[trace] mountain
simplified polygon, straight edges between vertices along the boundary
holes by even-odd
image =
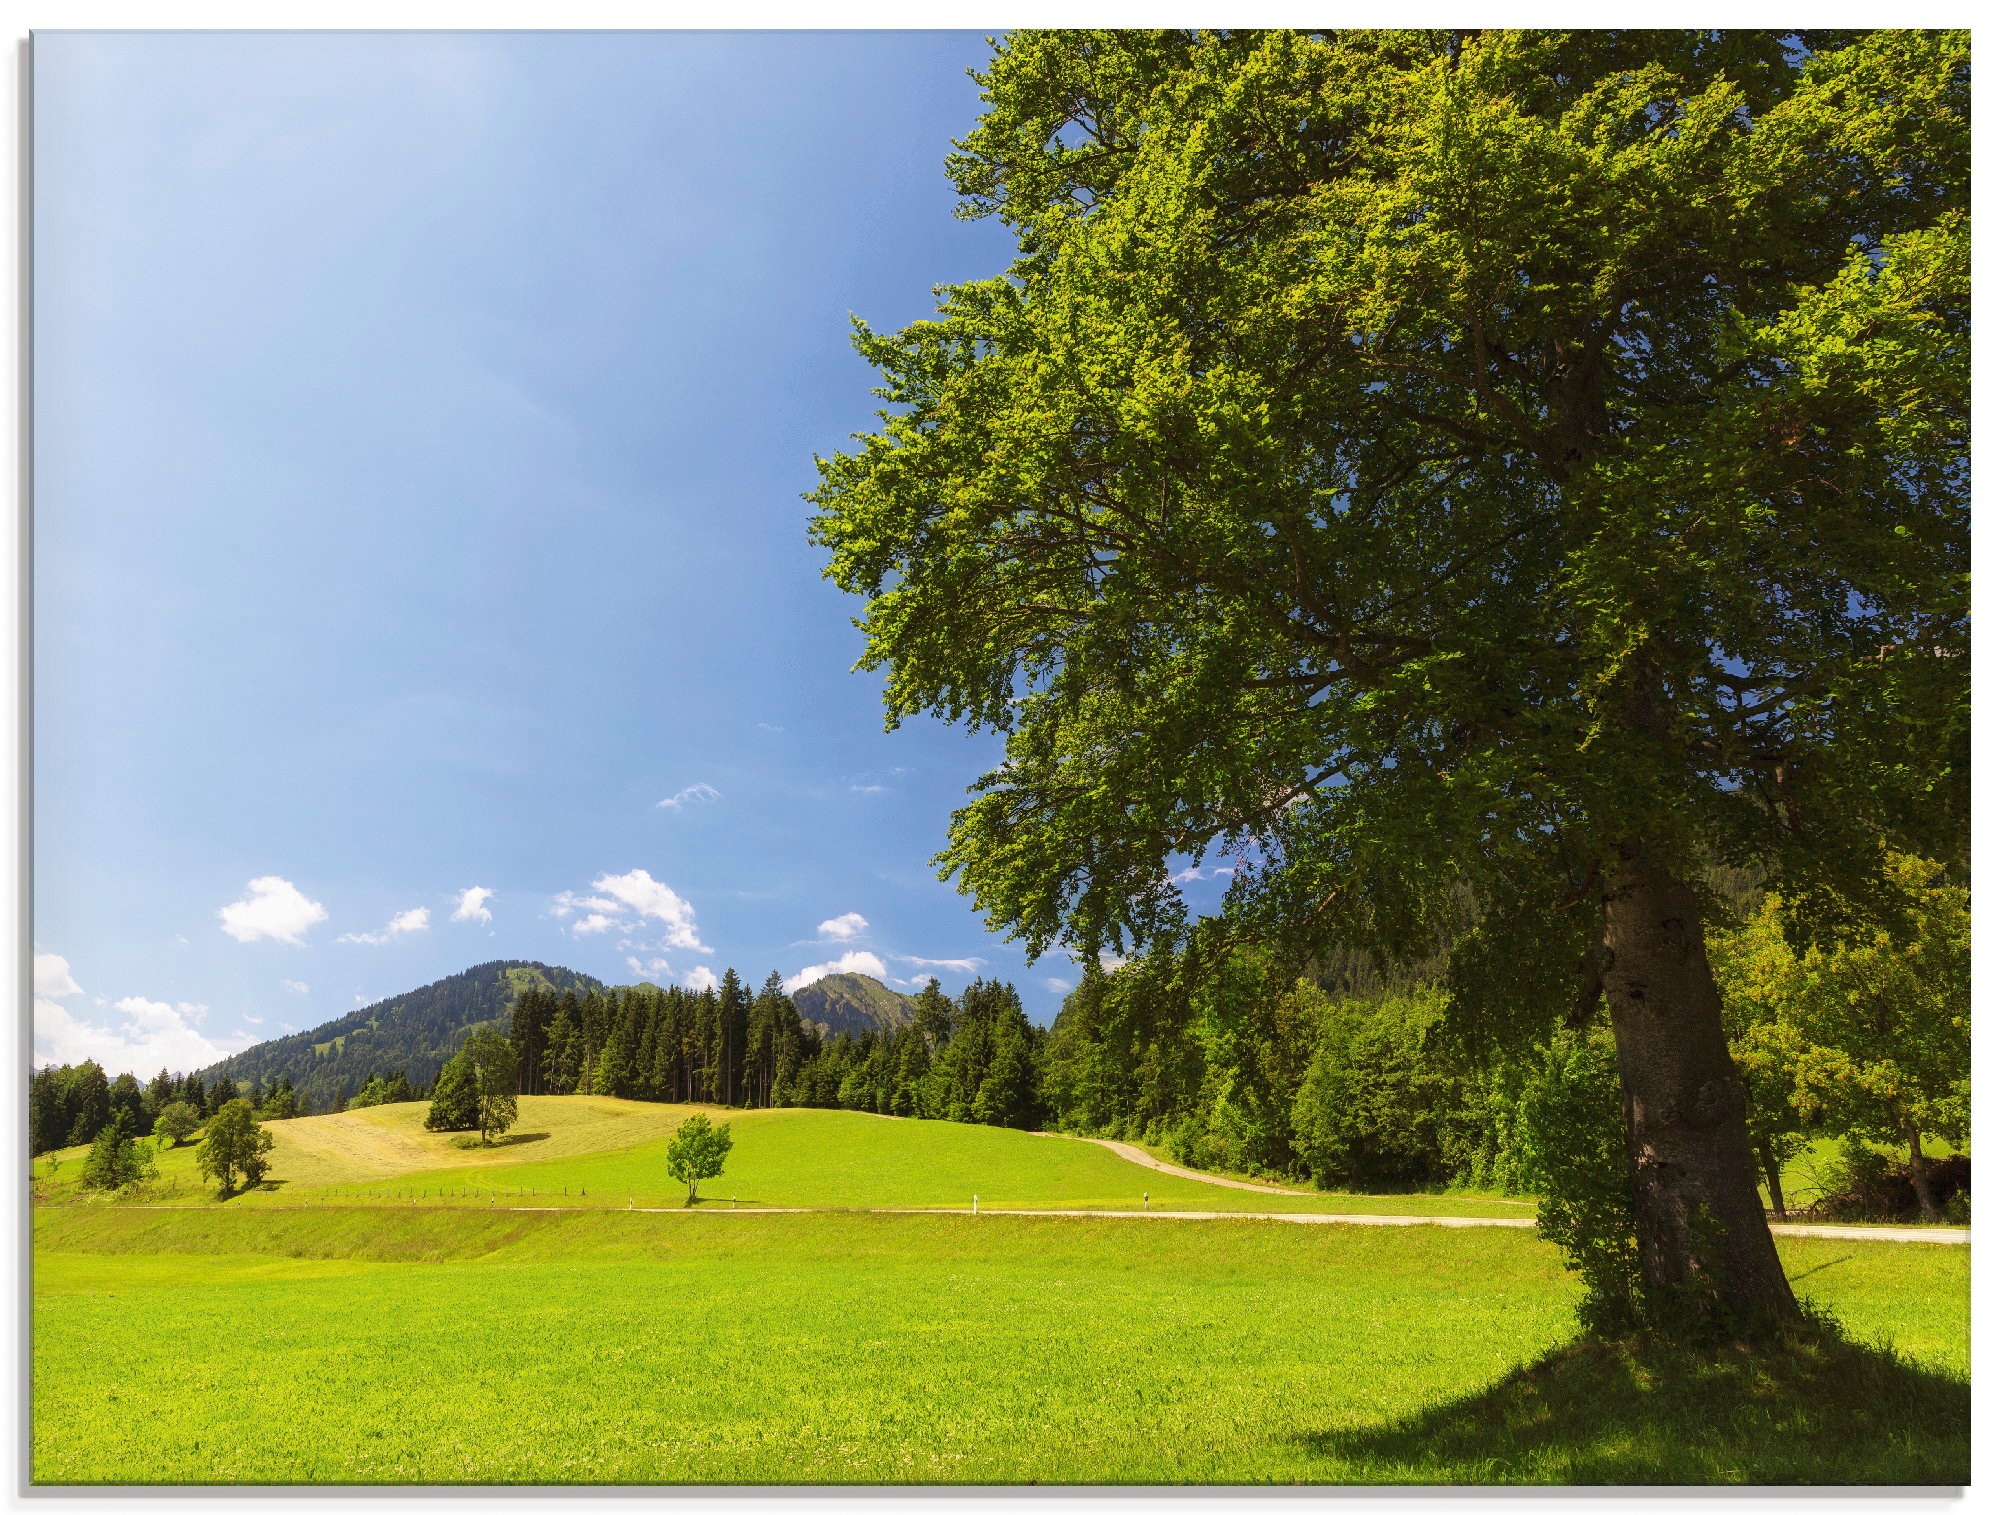
[[[502,960],[482,964],[425,986],[376,1003],[308,1031],[264,1042],[200,1071],[205,1083],[221,1076],[267,1084],[281,1074],[288,1076],[316,1113],[337,1110],[375,1074],[389,1076],[402,1070],[419,1088],[429,1084],[475,1025],[491,1021],[504,1031],[515,999],[527,989],[546,987],[559,992],[604,989],[602,982],[568,969],[528,961]]]
[[[830,974],[794,992],[791,997],[802,1019],[818,1026],[822,1036],[891,1030],[911,1022],[915,1014],[910,998],[887,988],[877,980],[862,974]]]

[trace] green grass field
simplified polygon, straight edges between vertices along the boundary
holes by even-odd
[[[710,1111],[731,1124],[735,1144],[723,1177],[703,1184],[703,1202],[769,1206],[968,1207],[977,1193],[983,1208],[1078,1208],[1356,1212],[1521,1217],[1533,1215],[1532,1204],[1482,1196],[1286,1194],[1235,1189],[1144,1168],[1088,1141],[948,1122],[902,1120],[831,1110]],[[227,1202],[242,1207],[328,1202],[525,1203],[598,1207],[678,1205],[686,1194],[664,1171],[668,1132],[693,1109],[594,1097],[529,1097],[521,1099],[521,1121],[500,1148],[468,1151],[421,1127],[426,1105],[412,1104],[269,1124],[277,1144],[267,1186]],[[155,1203],[213,1204],[215,1191],[197,1178],[191,1146],[160,1154],[161,1181],[143,1200]],[[53,1180],[36,1164],[38,1198],[47,1204],[79,1200],[80,1148],[62,1154]]]
[[[1781,1250],[1803,1293],[1908,1357],[1850,1346],[1780,1360],[1733,1352],[1703,1358],[1568,1347],[1574,1289],[1551,1248],[1520,1231],[1295,1227],[1246,1220],[1162,1224],[990,1215],[479,1213],[435,1207],[133,1209],[79,1205],[36,1212],[33,1465],[38,1482],[696,1482],[1957,1482],[1968,1476],[1968,1253],[1962,1247],[1786,1241]]]

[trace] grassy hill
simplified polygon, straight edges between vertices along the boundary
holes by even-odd
[[[911,1022],[915,1014],[910,998],[891,990],[872,977],[859,974],[832,974],[800,989],[791,996],[802,1019],[817,1026],[822,1036],[891,1030]]]
[[[219,1076],[265,1083],[285,1074],[317,1111],[337,1110],[373,1076],[404,1072],[420,1087],[429,1083],[475,1025],[496,1022],[502,1029],[517,997],[531,987],[583,991],[605,987],[597,980],[565,968],[518,960],[496,960],[360,1009],[313,1029],[258,1044],[200,1071],[205,1083]]]
[[[1091,1142],[994,1127],[813,1109],[727,1111],[705,1106],[710,1117],[729,1121],[736,1143],[722,1178],[703,1185],[706,1198],[764,1206],[967,1207],[976,1192],[983,1208],[1089,1208],[1240,1211],[1296,1211],[1527,1216],[1531,1207],[1476,1197],[1259,1193],[1226,1188],[1141,1167]],[[667,1137],[695,1108],[598,1096],[523,1096],[518,1124],[498,1147],[480,1148],[474,1139],[423,1130],[425,1103],[408,1103],[265,1124],[275,1140],[266,1187],[228,1200],[230,1209],[329,1201],[401,1203],[410,1198],[483,1207],[494,1199],[595,1207],[608,1203],[673,1206],[685,1196],[664,1172]],[[159,1153],[160,1182],[141,1202],[214,1206],[214,1190],[195,1173],[193,1145]],[[43,1157],[33,1165],[35,1196],[39,1202],[99,1204],[78,1186],[84,1147],[59,1152],[53,1179]]]

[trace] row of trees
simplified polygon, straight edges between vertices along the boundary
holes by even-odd
[[[1012,985],[979,980],[953,1000],[933,980],[916,996],[914,1020],[892,1031],[825,1037],[801,1017],[775,971],[752,996],[732,968],[714,989],[698,991],[647,985],[582,994],[526,993],[515,1005],[508,1038],[517,1062],[519,1092],[528,1094],[585,1092],[667,1102],[699,1101],[750,1107],[816,1106],[1026,1127],[1039,1122],[1038,1065],[1043,1032],[1029,1022]]]
[[[280,1075],[266,1087],[219,1078],[206,1085],[198,1074],[174,1075],[164,1068],[144,1086],[129,1072],[110,1079],[97,1061],[87,1060],[75,1065],[45,1066],[31,1074],[29,1094],[29,1134],[31,1155],[92,1142],[121,1115],[132,1138],[152,1135],[160,1113],[171,1105],[181,1104],[204,1120],[233,1100],[243,1097],[261,1119],[287,1119],[310,1112],[287,1076]]]
[[[1445,984],[1412,977],[1362,996],[1330,992],[1308,978],[1290,979],[1268,958],[1247,950],[1191,979],[1185,960],[1165,953],[1087,977],[1056,1020],[1042,1061],[1040,1095],[1056,1128],[1165,1143],[1181,1162],[1346,1187],[1474,1185],[1543,1191],[1586,1148],[1622,1143],[1610,1030],[1593,1006],[1538,1042],[1502,1053],[1471,1035]],[[1774,1209],[1784,1211],[1783,1164],[1814,1136],[1893,1144],[1904,1155],[1922,1214],[1938,1219],[1942,1208],[1929,1185],[1925,1141],[1965,1142],[1970,1122],[1970,892],[1932,862],[1892,854],[1883,873],[1895,900],[1887,918],[1824,946],[1802,944],[1798,904],[1754,891],[1711,938],[1733,1061],[1744,1077],[1751,1144]]]

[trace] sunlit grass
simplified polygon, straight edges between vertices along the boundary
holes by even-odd
[[[1787,1241],[1781,1249],[1802,1290],[1920,1361],[1838,1346],[1800,1357],[1701,1357],[1631,1348],[1568,1350],[1574,1289],[1552,1249],[1522,1231],[1295,1227],[1243,1220],[1162,1225],[981,1215],[478,1213],[442,1208],[186,1209],[81,1208],[37,1212],[34,1476],[60,1482],[1015,1482],[1950,1481],[1964,1476],[1966,1275],[1962,1248]]]

